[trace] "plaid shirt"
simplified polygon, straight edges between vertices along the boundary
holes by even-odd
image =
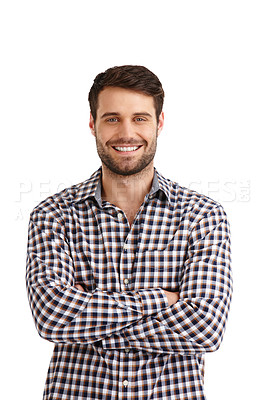
[[[225,213],[220,205],[207,197],[181,187],[160,175],[155,169],[152,187],[139,210],[131,227],[123,211],[110,203],[101,199],[101,168],[87,180],[47,199],[34,209],[30,217],[26,279],[29,301],[38,332],[44,338],[55,343],[44,392],[44,399],[80,400],[85,399],[113,399],[126,400],[142,399],[203,400],[204,354],[216,350],[220,345],[224,332],[232,291],[232,281],[230,273],[230,246],[229,229]],[[180,300],[170,307],[162,289],[180,292]],[[81,291],[75,288],[75,284],[81,284],[86,291]]]

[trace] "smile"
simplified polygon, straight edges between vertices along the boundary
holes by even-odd
[[[113,148],[118,151],[121,152],[130,152],[138,150],[138,149],[143,146],[138,146],[126,147],[114,146]]]

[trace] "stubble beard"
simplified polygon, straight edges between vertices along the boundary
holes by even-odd
[[[150,165],[154,158],[156,152],[157,144],[157,139],[158,131],[157,129],[153,140],[149,146],[149,148],[138,161],[133,167],[131,160],[132,156],[127,157],[123,157],[122,162],[118,162],[114,160],[112,156],[105,151],[104,146],[98,137],[97,132],[95,132],[96,144],[98,154],[103,164],[113,173],[117,175],[125,176],[129,176],[138,174],[142,172],[146,168]],[[129,142],[119,143],[122,145],[135,145]],[[147,141],[143,146],[147,147]]]

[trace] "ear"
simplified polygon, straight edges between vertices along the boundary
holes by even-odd
[[[89,124],[90,130],[92,135],[95,136],[95,126],[93,117],[91,113],[90,114],[90,119]]]
[[[163,128],[164,124],[164,112],[161,112],[160,117],[159,115],[158,127],[158,131],[157,136],[159,136]]]

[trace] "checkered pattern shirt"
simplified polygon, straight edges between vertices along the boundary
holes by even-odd
[[[203,400],[204,353],[217,350],[223,337],[231,297],[232,283],[230,268],[230,246],[229,229],[226,216],[221,205],[206,197],[166,179],[155,170],[152,186],[130,227],[123,210],[101,199],[101,167],[87,181],[67,189],[47,199],[34,209],[30,217],[26,279],[29,300],[36,326],[40,336],[55,343],[44,392],[44,399],[77,400],[85,399],[150,400],[160,399],[175,400]],[[170,307],[163,289],[180,292],[180,300]],[[74,287],[78,284],[83,285],[84,292]]]

